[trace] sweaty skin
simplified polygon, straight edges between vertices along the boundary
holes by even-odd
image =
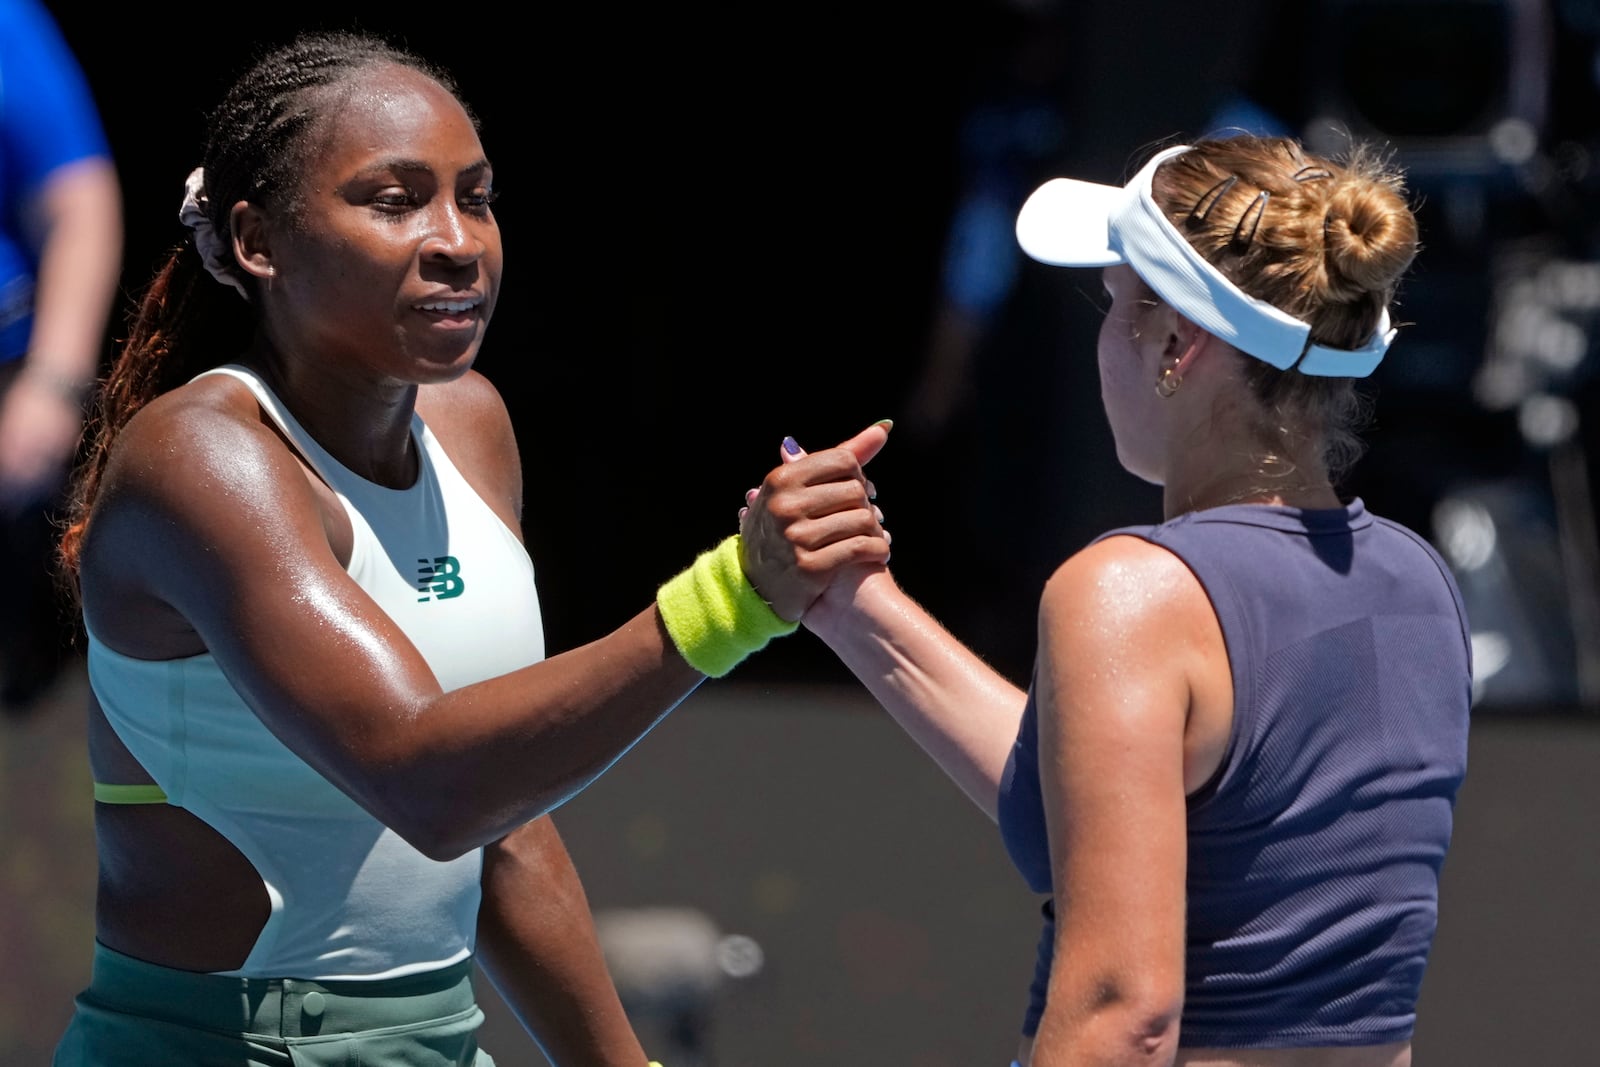
[[[121,432],[83,541],[80,572],[84,615],[100,641],[123,655],[157,661],[210,652],[260,719],[297,754],[426,855],[444,860],[501,841],[587,785],[705,679],[676,654],[652,603],[607,636],[506,675],[444,693],[418,652],[345,572],[352,542],[348,518],[330,490],[304,465],[238,382],[209,378],[167,392],[140,410]],[[471,369],[498,291],[501,243],[489,204],[492,175],[471,123],[455,97],[414,70],[386,65],[363,74],[318,130],[299,208],[291,218],[242,202],[233,208],[236,259],[255,279],[262,330],[243,357],[338,462],[380,485],[408,486],[418,469],[408,432],[413,409],[421,414],[467,480],[514,531],[520,529],[522,480],[512,428],[499,394]],[[107,946],[153,962],[188,970],[228,970],[243,961],[267,911],[260,879],[221,836],[177,807],[99,807],[102,861],[98,930]],[[884,431],[876,427],[816,456],[759,506],[777,537],[746,567],[758,591],[778,609],[799,615],[843,565],[886,559],[881,528],[866,501],[861,465],[882,446]],[[91,717],[91,758],[98,781],[148,782],[96,712]]]

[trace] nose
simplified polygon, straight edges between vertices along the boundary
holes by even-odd
[[[443,260],[455,265],[465,265],[474,262],[484,254],[486,245],[473,223],[452,199],[442,203],[430,218],[430,229],[421,249],[424,259]]]

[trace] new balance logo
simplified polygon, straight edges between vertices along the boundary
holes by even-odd
[[[460,596],[464,591],[464,582],[460,575],[460,562],[453,556],[441,556],[431,559],[419,558],[417,585],[419,593],[418,602],[425,602],[431,599],[443,600]]]

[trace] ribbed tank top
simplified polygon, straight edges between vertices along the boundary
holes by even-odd
[[[210,654],[167,661],[136,660],[107,648],[90,632],[86,655],[92,688],[115,732],[173,803],[207,822],[241,850],[263,878],[271,913],[243,966],[227,975],[325,980],[389,978],[428,971],[460,961],[472,953],[480,895],[481,849],[447,862],[432,861],[406,843],[282,744],[250,709]],[[244,368],[227,366],[206,373],[232,376],[250,388],[263,409],[337,495],[351,523],[354,540],[348,573],[408,635],[447,691],[537,662],[544,656],[542,624],[531,561],[519,540],[467,483],[419,416],[411,429],[420,459],[418,480],[408,489],[394,490],[357,477],[318,445],[259,378]]]
[[[1465,773],[1470,697],[1470,638],[1457,586],[1439,555],[1416,533],[1368,513],[1358,499],[1345,509],[1311,511],[1243,504],[1190,513],[1160,525],[1109,531],[1141,537],[1178,555],[1199,578],[1220,621],[1234,682],[1234,714],[1229,745],[1215,777],[1189,797],[1185,995],[1179,1041],[1186,1047],[1298,1047],[1382,1044],[1411,1037],[1420,984],[1436,927],[1439,875],[1451,834],[1454,799]],[[1031,691],[999,796],[999,822],[1007,850],[1033,892],[1052,891],[1037,759],[1037,708]],[[1024,1032],[1035,1033],[1043,1006],[1053,946],[1053,913],[1048,905]]]

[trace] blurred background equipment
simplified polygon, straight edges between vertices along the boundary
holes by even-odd
[[[1492,713],[1600,713],[1600,539],[1596,532],[1600,354],[1600,5],[1591,0],[1323,0],[1284,11],[1226,117],[1295,134],[1323,151],[1337,152],[1352,137],[1382,145],[1403,165],[1419,207],[1423,253],[1398,298],[1403,345],[1373,379],[1379,402],[1369,457],[1355,470],[1351,486],[1386,513],[1434,540],[1455,569],[1475,632],[1478,708]],[[1282,43],[1304,32],[1331,43],[1332,62],[1290,69]]]
[[[651,1057],[678,1067],[714,1067],[713,1024],[729,982],[751,978],[761,971],[764,961],[761,946],[748,936],[723,933],[706,912],[690,907],[649,906],[645,907],[597,909],[594,916],[601,945],[622,1002]]]

